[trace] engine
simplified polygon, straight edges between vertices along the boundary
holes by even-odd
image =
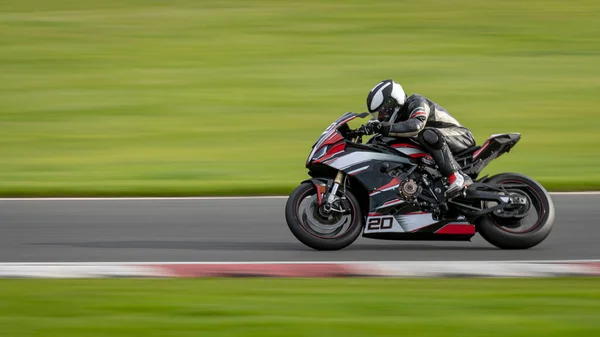
[[[399,191],[401,195],[405,200],[412,201],[418,193],[419,191],[419,187],[417,183],[414,179],[406,179],[400,184]]]

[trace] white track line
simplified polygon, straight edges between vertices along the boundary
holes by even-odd
[[[116,265],[186,265],[193,264],[216,265],[235,265],[239,264],[243,265],[260,264],[374,264],[415,263],[413,264],[428,263],[520,263],[526,264],[535,263],[600,263],[600,259],[574,259],[572,260],[456,260],[446,261],[424,260],[425,261],[411,260],[383,261],[248,261],[230,262],[232,261],[220,262],[187,261],[167,262],[75,262],[4,262],[0,263],[0,267],[20,265],[23,266],[37,266],[62,265],[66,266],[75,265],[97,266]]]
[[[264,199],[287,199],[289,196],[233,196],[229,197],[83,197],[79,198],[75,197],[68,197],[62,198],[58,197],[26,198],[0,198],[0,201],[117,201],[126,200],[133,201],[137,200],[141,201],[148,200],[164,201],[175,200],[241,200]],[[577,196],[596,195],[600,195],[600,191],[591,191],[587,192],[551,192],[550,195],[568,195]]]
[[[551,195],[600,195],[600,191],[589,191],[587,192],[550,192]]]

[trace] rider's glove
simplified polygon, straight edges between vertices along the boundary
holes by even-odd
[[[376,134],[382,133],[383,129],[383,127],[382,123],[378,120],[370,120],[364,127],[365,130],[367,135]]]

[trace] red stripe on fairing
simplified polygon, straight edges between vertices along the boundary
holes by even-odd
[[[440,234],[461,235],[468,235],[475,234],[475,228],[476,227],[471,224],[456,224],[450,223],[445,225],[434,233],[436,234]]]
[[[334,146],[327,152],[325,156],[315,161],[317,163],[322,162],[329,159],[337,154],[341,152],[345,149],[345,143],[341,143]]]
[[[402,202],[402,199],[393,199],[395,200],[391,200],[386,202],[381,206],[384,206],[390,204],[396,203],[398,202]]]
[[[431,159],[433,159],[429,154],[425,153],[417,153],[413,154],[408,155],[412,158],[416,158],[425,157]]]
[[[406,147],[411,148],[420,149],[422,148],[418,146],[413,144],[402,143],[400,144],[393,144],[392,147],[395,148]]]
[[[343,136],[337,132],[335,132],[324,141],[322,145],[327,145],[336,143],[342,140],[343,140]]]
[[[481,152],[489,145],[490,141],[488,140],[487,140],[482,147],[473,153],[473,157],[474,159],[478,157]]]
[[[344,150],[345,149],[345,145],[343,142],[332,147],[328,152],[330,154],[335,154],[340,152]]]

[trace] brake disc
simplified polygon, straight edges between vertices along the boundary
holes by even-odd
[[[335,232],[341,227],[340,234],[349,228],[352,219],[350,215],[343,215],[340,213],[332,213],[326,218],[319,214],[317,196],[312,196],[308,201],[307,207],[305,207],[302,217],[306,225],[316,232],[322,234],[330,234]]]

